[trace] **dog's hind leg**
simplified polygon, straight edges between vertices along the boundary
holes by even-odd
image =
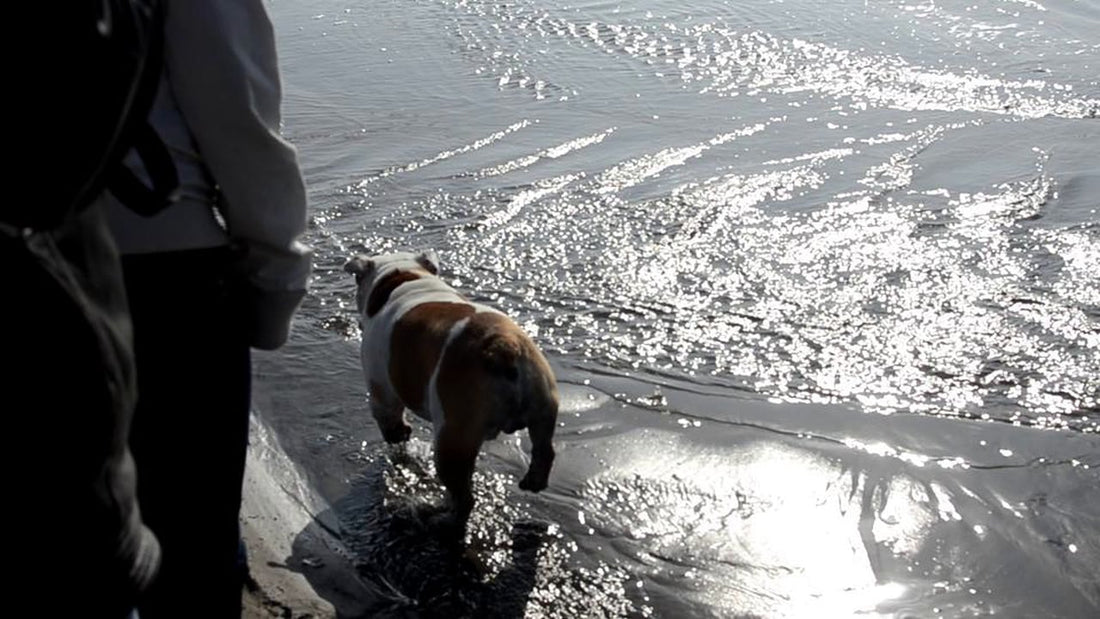
[[[533,492],[539,492],[547,487],[549,475],[555,456],[552,440],[556,422],[556,413],[552,415],[547,414],[541,415],[531,420],[528,427],[529,435],[532,445],[531,462],[525,475],[518,484],[521,489]]]
[[[533,492],[538,492],[546,488],[555,456],[553,445],[553,437],[558,418],[559,401],[556,383],[551,369],[544,356],[528,341],[527,363],[524,374],[530,379],[531,390],[525,402],[529,436],[532,446],[531,461],[527,472],[518,485],[521,489]]]
[[[370,385],[371,397],[370,406],[372,415],[377,423],[385,441],[391,444],[399,443],[407,441],[411,434],[411,428],[404,418],[404,406],[400,399],[391,394],[383,387],[372,381]]]
[[[445,423],[436,436],[435,459],[437,475],[448,492],[452,505],[458,537],[464,536],[467,522],[474,506],[472,479],[477,457],[482,443],[482,435],[474,428],[452,423]]]

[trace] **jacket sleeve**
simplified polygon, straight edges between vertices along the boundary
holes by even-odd
[[[243,266],[248,283],[247,307],[253,330],[252,345],[263,349],[277,348],[286,341],[291,317],[304,296],[311,267],[310,250],[298,240],[306,228],[307,196],[295,148],[280,135],[281,87],[274,32],[262,0],[179,0],[167,3],[165,63],[176,100],[221,194],[221,211],[230,237],[244,252]]]

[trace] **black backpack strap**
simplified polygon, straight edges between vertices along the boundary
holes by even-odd
[[[167,147],[145,117],[141,118],[132,128],[132,147],[141,160],[149,177],[151,186],[145,185],[130,168],[123,164],[116,167],[108,182],[108,189],[120,202],[131,210],[146,217],[152,217],[166,208],[178,199],[179,181],[174,162]],[[140,83],[134,97],[136,108],[148,111],[153,107],[157,91],[161,84],[165,43],[163,26],[165,6],[159,1],[153,6],[155,27],[150,29],[146,61]]]
[[[153,217],[178,199],[179,180],[175,165],[167,148],[151,125],[144,123],[135,133],[134,149],[142,161],[151,181],[151,187],[144,184],[131,169],[124,165],[118,167],[109,184],[109,190],[124,206],[145,217]]]

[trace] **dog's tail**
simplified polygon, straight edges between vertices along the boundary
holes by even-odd
[[[485,370],[490,375],[509,382],[517,382],[520,377],[520,368],[524,355],[524,348],[522,340],[516,335],[509,333],[496,333],[485,343],[484,358]]]

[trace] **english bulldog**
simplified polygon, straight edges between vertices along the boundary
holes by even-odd
[[[555,454],[552,443],[558,412],[558,395],[555,377],[546,359],[527,334],[505,314],[491,307],[469,301],[439,278],[439,263],[435,252],[353,256],[343,269],[355,276],[357,286],[356,301],[362,329],[361,360],[370,396],[370,410],[388,444],[407,441],[411,430],[404,417],[404,408],[432,423],[434,432],[434,457],[437,475],[448,492],[457,530],[463,534],[474,503],[471,479],[482,441],[527,428],[532,446],[531,461],[519,488],[537,493],[546,487]]]

